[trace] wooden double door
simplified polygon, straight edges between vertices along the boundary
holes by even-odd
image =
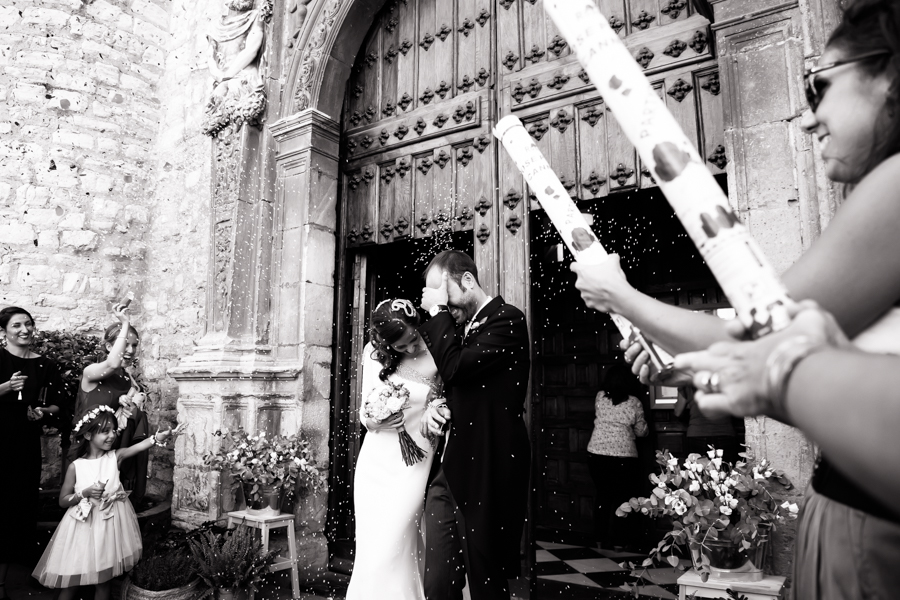
[[[352,70],[342,113],[342,173],[340,197],[338,354],[336,361],[332,537],[352,536],[352,478],[360,431],[356,420],[358,368],[372,307],[389,294],[417,299],[421,293],[421,270],[437,250],[455,245],[473,253],[483,288],[526,310],[535,336],[534,310],[531,284],[532,244],[541,233],[532,227],[531,212],[541,213],[520,174],[492,135],[492,126],[507,113],[519,116],[575,200],[581,203],[630,203],[636,193],[656,185],[543,8],[543,0],[389,0],[373,21]],[[693,11],[688,0],[596,0],[715,174],[723,171],[726,162],[717,66],[708,19]],[[576,510],[550,505],[540,486],[546,464],[538,454],[534,461],[536,494],[530,522],[541,524],[545,511]],[[545,372],[536,351],[532,406],[548,407],[539,401]],[[537,449],[545,432],[531,431]],[[566,471],[569,462],[563,457],[554,467]],[[531,405],[525,418],[532,425]]]

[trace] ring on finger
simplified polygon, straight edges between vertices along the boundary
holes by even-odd
[[[710,391],[710,386],[712,375],[712,373],[708,371],[703,371],[697,374],[696,379],[696,387],[700,390],[706,392]]]
[[[708,389],[710,393],[721,393],[720,384],[720,376],[718,372],[713,372],[709,378],[708,383]]]

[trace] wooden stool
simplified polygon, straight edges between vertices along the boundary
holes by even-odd
[[[286,559],[279,557],[274,564],[269,567],[270,572],[287,569],[291,569],[292,591],[292,598],[299,598],[299,575],[297,563],[298,559],[294,527],[294,514],[282,514],[274,516],[259,516],[247,514],[246,511],[227,512],[229,529],[233,525],[241,525],[261,530],[263,549],[267,553],[269,549],[269,531],[283,527],[287,528],[287,534],[290,557]],[[254,600],[254,594],[250,591],[249,600]]]
[[[773,576],[766,576],[760,581],[741,581],[737,580],[727,581],[710,577],[707,581],[703,582],[699,574],[693,570],[687,572],[677,580],[679,587],[679,600],[684,600],[694,594],[694,598],[723,598],[727,596],[726,590],[730,589],[745,596],[749,600],[775,600],[781,598],[785,577]]]

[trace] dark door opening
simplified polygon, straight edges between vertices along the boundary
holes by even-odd
[[[534,515],[536,540],[582,545],[594,545],[594,484],[589,473],[587,446],[593,429],[595,396],[601,388],[604,371],[613,364],[624,360],[618,345],[622,338],[607,315],[587,308],[574,285],[575,277],[568,268],[573,259],[543,211],[534,211],[531,216],[532,328],[535,346],[533,424],[535,455]],[[710,272],[658,187],[579,203],[580,211],[593,217],[593,229],[608,252],[617,253],[630,284],[662,301],[708,312],[729,307]],[[637,440],[644,496],[650,492],[647,475],[656,471],[655,450],[667,449],[678,455],[683,454],[686,425],[675,418],[667,396],[675,392],[669,388],[641,388],[644,410],[650,429],[649,437]],[[647,547],[658,539],[654,524],[645,522],[633,528],[635,547]]]

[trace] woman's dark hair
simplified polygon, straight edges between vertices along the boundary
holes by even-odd
[[[875,130],[882,133],[874,141],[866,167],[866,173],[892,155],[900,152],[900,3],[895,0],[854,0],[844,9],[842,21],[830,36],[827,46],[838,49],[848,58],[872,51],[884,50],[888,53],[858,62],[859,67],[871,77],[886,76],[892,83],[884,106]]]
[[[617,405],[627,400],[629,396],[634,395],[636,384],[636,379],[629,368],[623,364],[618,363],[610,366],[605,372],[603,386],[603,390],[608,398],[612,401],[613,405]]]
[[[68,456],[71,462],[86,455],[89,449],[89,442],[84,435],[90,433],[92,436],[103,429],[106,424],[109,424],[114,432],[118,427],[118,423],[113,413],[102,409],[97,416],[80,430],[75,436],[75,440],[70,449]]]
[[[401,355],[390,346],[402,337],[409,327],[415,328],[420,324],[421,318],[417,310],[409,300],[399,299],[389,299],[378,304],[372,314],[371,339],[373,350],[371,357],[379,362],[383,367],[379,374],[381,380],[386,381],[388,376],[396,370]]]
[[[5,330],[12,317],[19,314],[24,314],[32,321],[33,325],[35,321],[32,315],[24,309],[14,306],[9,306],[0,310],[0,328]]]
[[[446,271],[451,278],[459,285],[461,285],[461,279],[466,272],[470,272],[475,280],[480,285],[478,278],[478,272],[474,260],[468,255],[463,252],[456,250],[448,250],[440,253],[434,257],[424,271],[423,276],[427,276],[427,273],[434,267],[438,267]]]
[[[121,331],[122,325],[121,323],[115,323],[106,329],[103,336],[104,342],[111,344],[113,344]],[[140,336],[137,330],[129,324],[129,333],[133,333],[140,342]]]

